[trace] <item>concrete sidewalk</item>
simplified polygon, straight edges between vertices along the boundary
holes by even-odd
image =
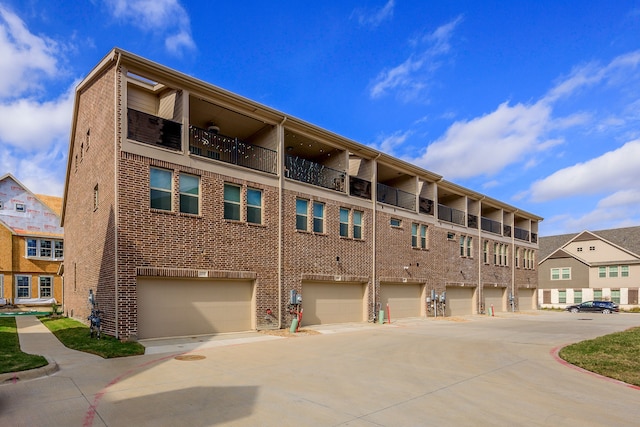
[[[30,379],[53,374],[59,370],[67,370],[76,368],[76,367],[94,363],[102,358],[98,356],[70,349],[64,346],[44,324],[35,316],[23,316],[15,316],[21,350],[26,353],[44,356],[49,361],[49,365],[39,368],[20,372],[0,374],[0,383],[7,381],[14,381]]]

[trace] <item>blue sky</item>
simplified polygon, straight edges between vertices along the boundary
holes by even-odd
[[[540,236],[640,225],[640,1],[406,1],[402,0],[309,2],[133,0],[94,0],[78,2],[59,0],[0,1],[0,175],[9,171],[34,192],[62,196],[74,87],[111,48],[117,46],[428,169],[456,183],[544,217],[540,227]]]

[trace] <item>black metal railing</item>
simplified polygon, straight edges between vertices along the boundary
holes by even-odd
[[[434,204],[433,200],[427,199],[428,198],[419,197],[419,212],[425,214],[430,215],[434,215]]]
[[[438,206],[438,219],[448,222],[458,224],[464,226],[465,224],[466,215],[464,211],[453,208],[440,204]]]
[[[272,174],[277,174],[277,152],[266,148],[250,144],[239,139],[214,133],[190,125],[190,140],[189,149],[192,154],[265,172]]]
[[[512,235],[512,230],[511,226],[507,225],[504,225],[503,228],[503,236],[507,237],[511,237]]]
[[[329,189],[335,190],[341,192],[345,192],[345,187],[346,171],[336,170],[326,166],[301,157],[287,155],[285,158],[285,177]]]
[[[478,227],[478,216],[470,214],[468,214],[467,217],[467,227],[477,229]]]
[[[501,234],[502,230],[502,223],[485,217],[481,217],[481,228],[482,230],[496,234]]]
[[[371,200],[371,182],[354,176],[349,176],[349,195],[359,197],[364,199]]]
[[[528,241],[529,241],[529,231],[521,228],[515,227],[514,232],[514,237],[519,240]]]
[[[127,138],[150,145],[161,147],[177,151],[182,150],[182,125],[183,124],[129,108],[128,111],[128,117]]]
[[[378,182],[377,187],[377,201],[383,203],[392,205],[415,211],[416,195]]]

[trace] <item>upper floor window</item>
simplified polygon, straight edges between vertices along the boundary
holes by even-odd
[[[15,210],[18,212],[24,212],[26,211],[26,207],[25,204],[21,203],[16,203],[15,206]]]
[[[170,211],[172,210],[172,171],[163,169],[155,168],[151,167],[150,170],[150,204],[151,208]]]
[[[247,190],[247,199],[246,214],[247,222],[255,224],[262,224],[262,191],[257,189],[249,188]]]
[[[599,271],[598,276],[600,278],[606,278],[607,274],[607,270],[606,267],[599,267]]]
[[[399,219],[395,218],[391,218],[390,221],[390,225],[393,227],[401,227],[402,221]]]
[[[63,259],[64,255],[63,241],[59,240],[38,239],[32,238],[28,238],[26,241],[26,258],[34,258],[58,260]]]
[[[516,248],[515,257],[515,267],[519,267],[520,252],[520,248]]]
[[[489,242],[485,240],[483,246],[483,262],[486,264],[490,263],[489,262]]]
[[[427,226],[422,224],[412,223],[412,247],[422,249],[427,249]]]
[[[551,280],[570,280],[571,278],[571,268],[569,267],[566,267],[562,268],[552,268],[551,271]]]
[[[609,269],[609,277],[613,278],[617,278],[618,276],[618,267],[616,266],[610,266]]]
[[[354,210],[353,213],[353,230],[352,237],[355,239],[362,239],[363,217],[363,212],[361,211]]]
[[[308,209],[309,201],[304,199],[296,199],[296,229],[302,231],[308,231]]]
[[[241,211],[240,207],[241,197],[241,187],[236,185],[230,184],[224,184],[224,192],[223,190],[224,198],[224,219],[240,221],[241,219]]]
[[[180,212],[185,213],[199,215],[200,183],[200,178],[196,176],[184,174],[180,174],[179,179],[180,208]]]
[[[629,266],[621,266],[621,277],[629,277]]]
[[[313,231],[316,233],[324,233],[324,215],[325,207],[324,203],[314,202],[313,205]]]
[[[349,224],[350,210],[345,208],[340,208],[339,217],[340,226],[339,227],[340,236],[343,237],[349,237]]]
[[[472,255],[472,238],[471,236],[467,236],[461,235],[459,240],[460,244],[460,256],[463,257],[471,257]]]

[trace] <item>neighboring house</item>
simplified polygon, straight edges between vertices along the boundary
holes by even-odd
[[[122,50],[113,49],[76,88],[62,220],[65,228],[65,312],[86,322],[90,290],[102,311],[104,331],[124,340],[288,327],[294,311],[303,310],[302,324],[371,321],[388,303],[392,318],[434,315],[427,298],[446,291],[446,315],[478,314],[493,305],[495,311],[531,309],[536,306],[538,216],[447,181],[436,174],[283,113]]]
[[[63,237],[63,230],[60,225],[61,198],[34,194],[9,173],[0,178],[0,305],[9,303],[24,305],[48,305],[62,300],[62,277],[57,274],[64,256]]]
[[[638,292],[640,285],[640,234],[640,227],[623,228],[554,236],[540,238],[540,262],[538,270],[539,276],[538,280],[540,292],[538,304],[542,307],[559,307],[591,300],[609,300],[620,304],[621,308],[629,308],[638,306]]]

